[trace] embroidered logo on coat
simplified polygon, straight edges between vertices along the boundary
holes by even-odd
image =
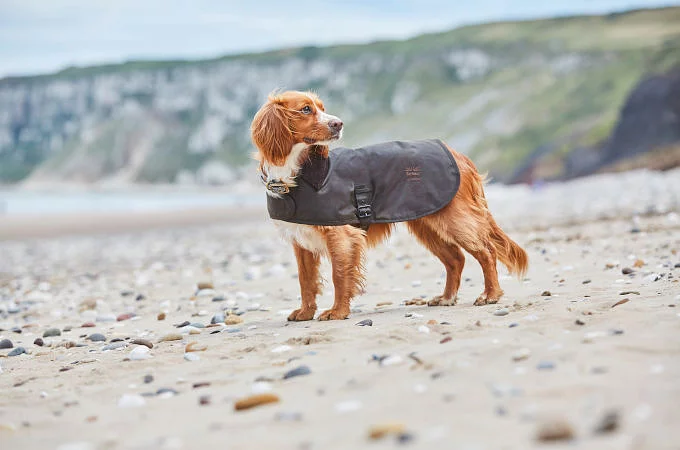
[[[420,182],[421,180],[421,168],[417,166],[409,166],[404,169],[405,174],[408,181],[411,182]]]

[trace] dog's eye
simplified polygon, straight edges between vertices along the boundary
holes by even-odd
[[[311,114],[312,112],[312,108],[310,106],[306,106],[302,108],[301,111],[304,114]]]

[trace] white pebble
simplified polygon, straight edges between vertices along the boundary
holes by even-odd
[[[418,331],[422,333],[430,333],[430,329],[426,326],[424,325],[422,325],[418,327]]]
[[[403,358],[399,355],[391,355],[381,360],[380,365],[383,366],[389,366],[401,364],[403,362]]]
[[[149,348],[143,345],[141,345],[136,347],[130,352],[129,357],[132,360],[143,360],[148,359],[151,357]]]
[[[123,408],[141,407],[146,404],[146,400],[141,395],[133,394],[125,394],[118,400],[118,407]]]
[[[252,385],[251,390],[253,394],[260,394],[264,393],[271,392],[273,388],[271,383],[265,382],[256,382]]]
[[[272,353],[279,353],[286,352],[291,350],[291,346],[287,345],[282,345],[277,347],[276,347],[271,350]]]
[[[189,352],[184,354],[184,359],[188,361],[192,362],[200,360],[200,356],[195,352]]]
[[[526,348],[522,348],[513,353],[512,358],[515,361],[521,361],[527,359],[531,354],[531,353],[530,349]]]
[[[356,411],[362,408],[363,406],[362,402],[355,400],[350,400],[348,401],[340,402],[335,405],[335,410],[339,413],[344,413]]]

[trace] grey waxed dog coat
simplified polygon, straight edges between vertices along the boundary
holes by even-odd
[[[332,149],[327,159],[311,151],[296,178],[297,185],[277,198],[267,195],[267,205],[269,214],[272,219],[295,223],[313,225],[357,225],[365,228],[372,223],[390,223],[412,220],[434,213],[448,204],[457,193],[460,182],[459,169],[449,149],[439,140],[422,140],[418,141],[392,141],[355,149],[345,148]]]

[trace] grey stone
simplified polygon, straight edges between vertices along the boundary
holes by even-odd
[[[8,339],[2,339],[4,340],[0,340],[0,349],[6,349],[13,348],[13,343]]]
[[[92,333],[87,339],[93,342],[99,342],[106,341],[106,338],[103,334],[99,333]]]
[[[361,326],[372,326],[373,324],[372,320],[370,319],[366,319],[361,321],[357,323],[356,324],[356,325]]]
[[[26,350],[22,347],[16,347],[11,351],[9,352],[7,356],[13,357],[11,356],[17,356],[26,353]]]
[[[509,314],[509,310],[506,308],[503,308],[495,310],[493,314],[496,316],[504,316]]]
[[[52,328],[47,330],[43,333],[43,337],[50,337],[61,336],[61,332],[59,329],[55,328]]]
[[[311,373],[311,369],[307,366],[303,365],[289,371],[284,374],[283,379],[287,379],[299,376],[307,375]]]

